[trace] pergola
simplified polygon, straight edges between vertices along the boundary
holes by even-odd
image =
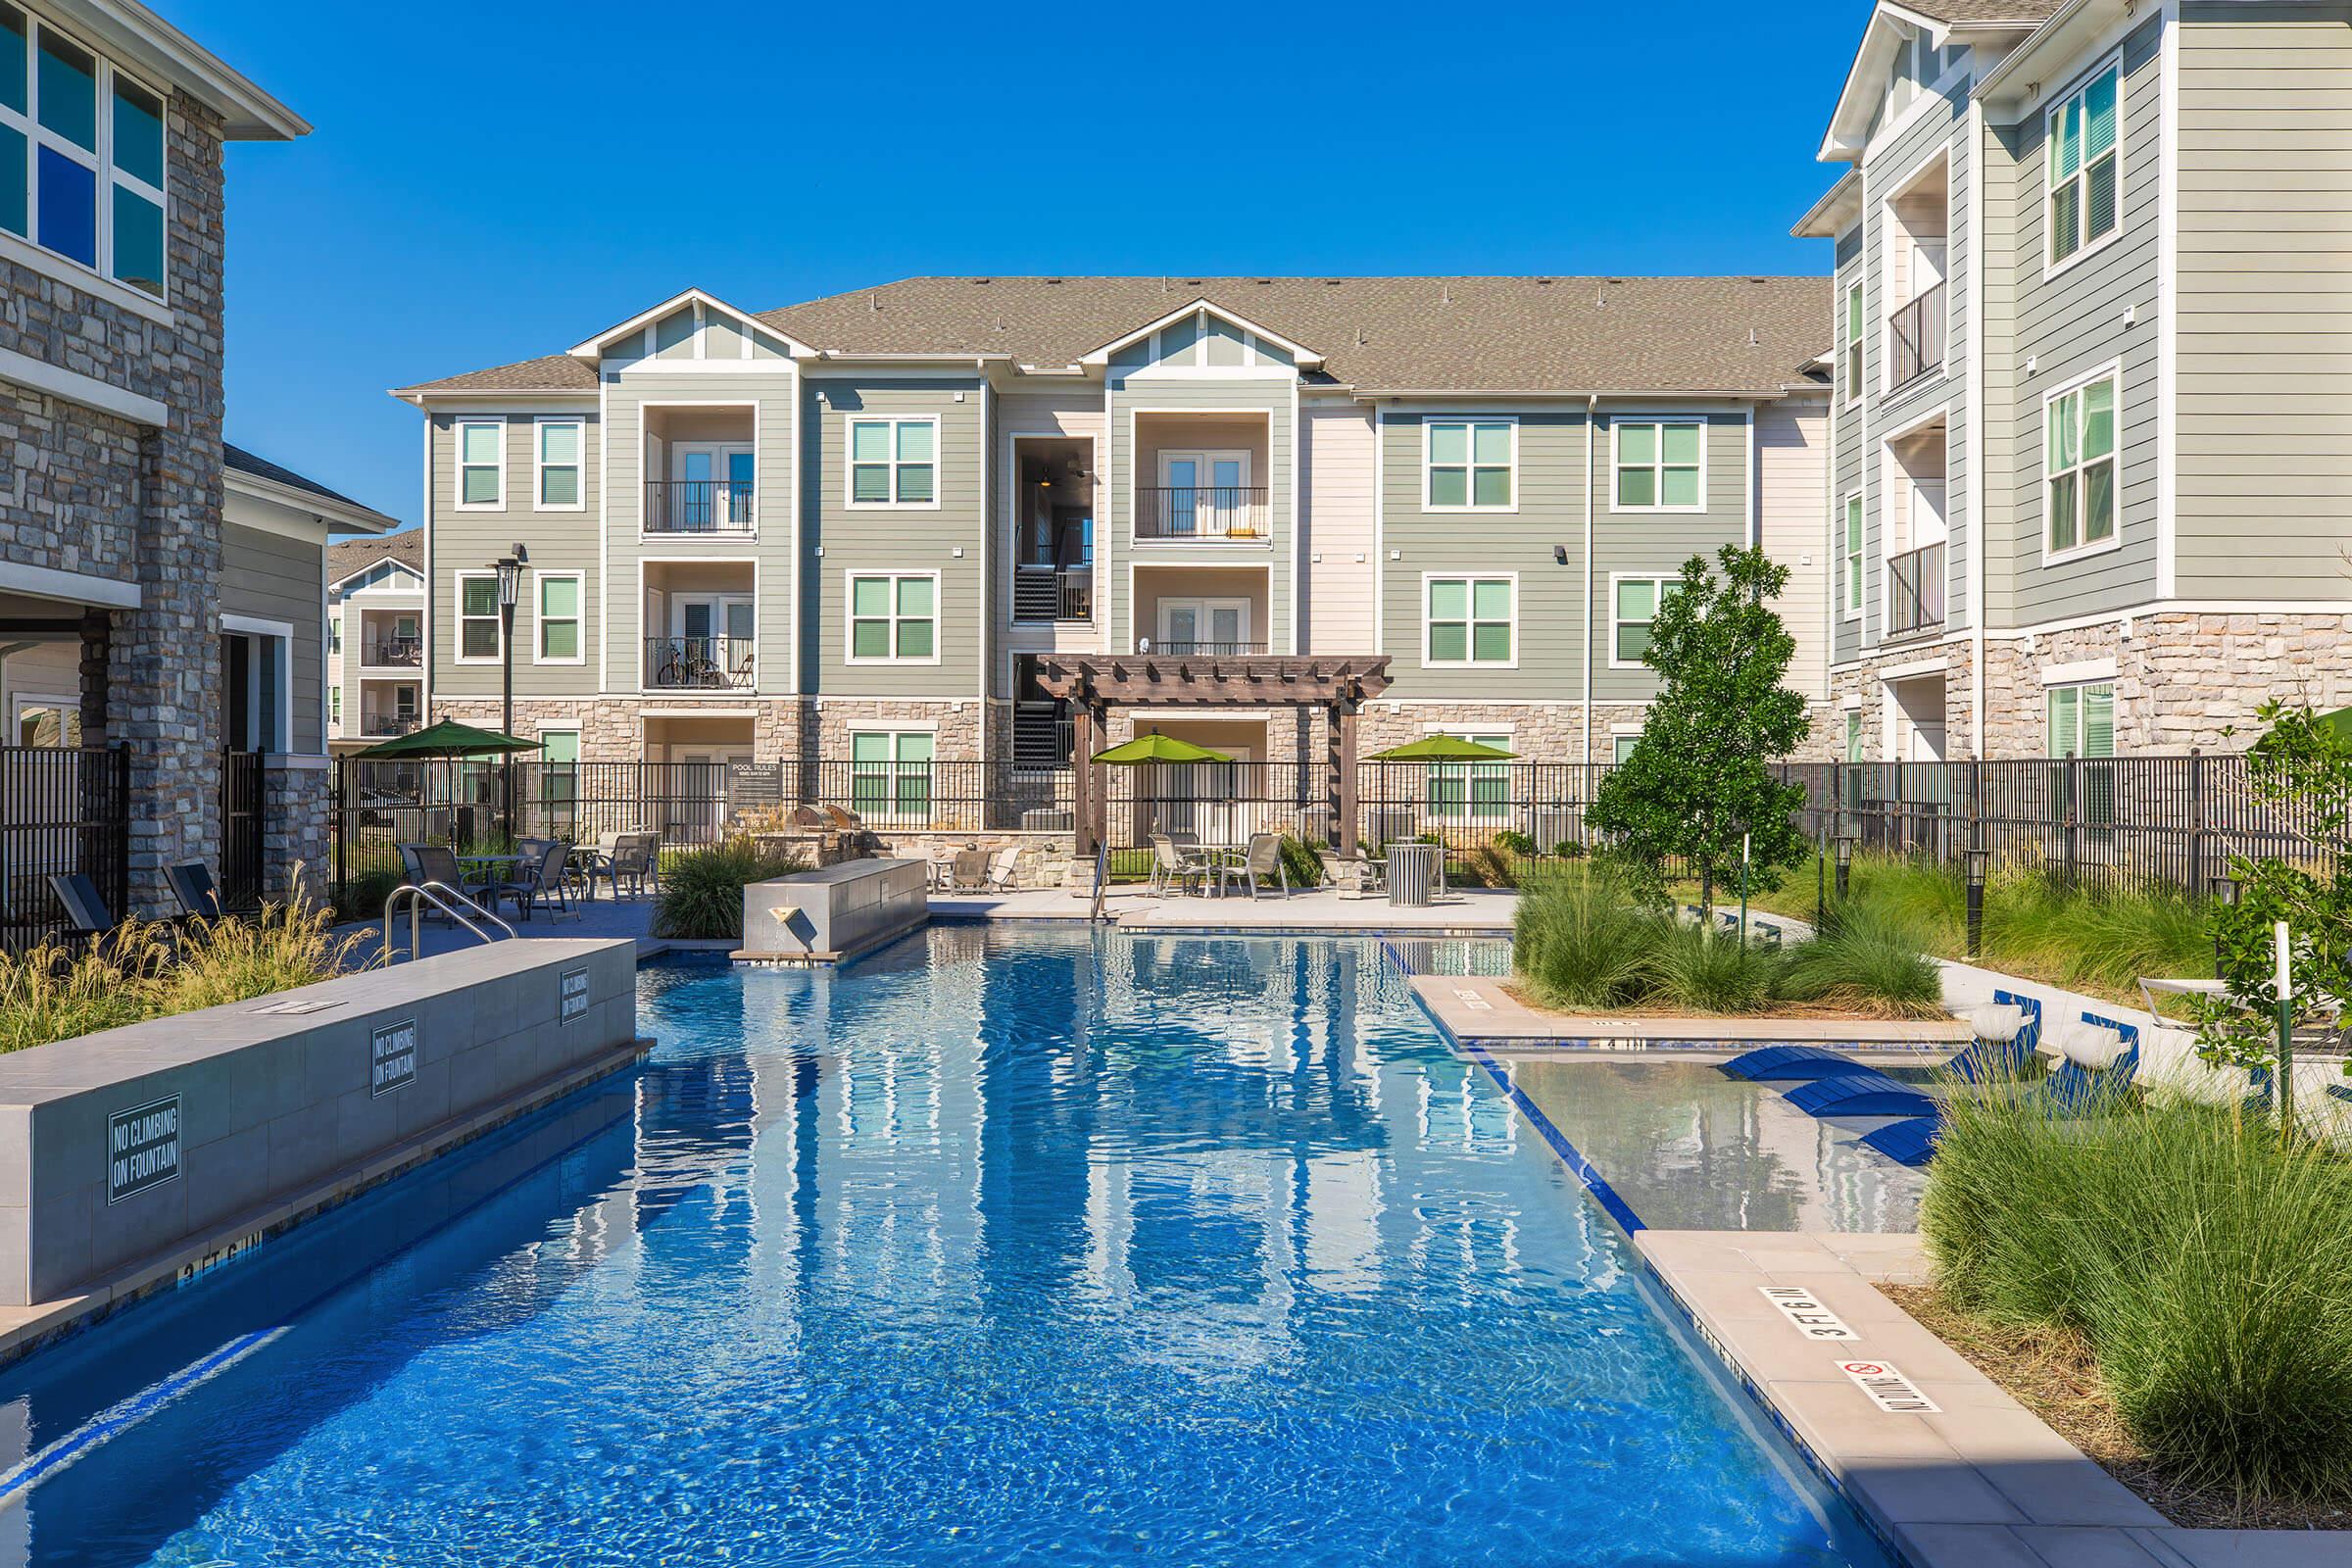
[[[1363,703],[1388,688],[1387,656],[1295,656],[1221,658],[1155,655],[1054,654],[1040,658],[1039,680],[1047,694],[1071,703],[1074,724],[1074,815],[1077,855],[1090,857],[1107,833],[1107,797],[1102,765],[1091,760],[1106,737],[1109,710],[1115,708],[1187,709],[1324,708],[1328,713],[1329,801],[1337,820],[1340,854],[1353,856],[1357,849],[1357,717]]]

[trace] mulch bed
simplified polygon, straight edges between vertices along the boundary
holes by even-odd
[[[2188,1528],[2352,1531],[2352,1506],[2251,1504],[2229,1491],[2191,1486],[2144,1453],[2132,1441],[2107,1396],[2086,1343],[2062,1332],[1986,1326],[1948,1303],[1935,1287],[1881,1284],[1877,1289],[2174,1524]]]

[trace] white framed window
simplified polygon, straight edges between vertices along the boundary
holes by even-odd
[[[535,465],[534,509],[542,511],[583,511],[585,506],[583,481],[585,421],[576,417],[542,417],[535,421]]]
[[[2049,687],[2045,692],[2048,755],[2053,759],[2108,760],[2114,758],[2115,699],[2112,681]]]
[[[2118,433],[2120,423],[2119,369],[2111,367],[2089,379],[2044,398],[2044,560],[2047,564],[2115,547],[2119,542]]]
[[[2095,72],[2079,89],[2049,108],[2045,115],[2045,273],[2059,270],[2100,247],[2120,230],[2120,60],[2112,60]]]
[[[575,808],[579,794],[579,767],[582,752],[581,732],[576,725],[542,725],[536,731],[542,748],[537,755],[540,803],[543,807],[559,812]],[[562,828],[569,824],[560,822],[553,825]]]
[[[1672,575],[1612,575],[1612,625],[1610,664],[1614,669],[1643,667],[1643,657],[1651,644],[1651,625],[1657,610],[1681,586],[1679,577]]]
[[[458,611],[458,644],[455,658],[458,663],[493,663],[501,661],[504,651],[496,572],[488,571],[463,571],[456,573],[456,600]]]
[[[1864,391],[1864,347],[1866,340],[1864,313],[1864,281],[1857,279],[1846,288],[1843,324],[1844,336],[1843,369],[1845,402],[1850,405],[1860,401]]]
[[[340,612],[329,615],[329,652],[339,655],[343,649],[343,618]]]
[[[501,511],[505,504],[506,428],[504,418],[462,418],[454,424],[456,456],[456,509],[462,511]]]
[[[1516,573],[1489,575],[1424,575],[1425,637],[1424,658],[1425,665],[1516,667]]]
[[[1638,732],[1631,734],[1618,733],[1612,735],[1612,764],[1622,766],[1628,761],[1641,737]]]
[[[1615,421],[1612,430],[1613,469],[1612,512],[1697,512],[1704,509],[1704,420],[1681,419]]]
[[[1864,502],[1862,492],[1848,494],[1844,501],[1841,533],[1843,584],[1843,610],[1847,618],[1860,618],[1864,601]]]
[[[1517,487],[1518,424],[1515,418],[1424,419],[1424,510],[1431,512],[1515,512]]]
[[[0,226],[46,251],[159,302],[167,300],[165,98],[74,38],[6,0],[0,0]]]
[[[927,822],[931,813],[932,774],[936,738],[930,730],[860,730],[851,732],[851,808],[867,821]]]
[[[910,662],[939,663],[938,612],[938,572],[898,573],[854,571],[847,573],[847,662],[851,663]]]
[[[1865,760],[1865,718],[1859,708],[1846,710],[1844,716],[1843,760],[1849,763],[1858,763]]]
[[[939,505],[938,468],[939,419],[934,416],[910,417],[868,417],[851,416],[847,420],[847,503],[856,508],[895,507],[936,509]]]
[[[1430,818],[1450,823],[1490,823],[1506,821],[1512,816],[1509,761],[1432,760],[1428,765],[1426,796]],[[1441,729],[1428,732],[1510,752],[1513,738],[1508,731],[1484,732],[1466,729]]]
[[[329,723],[339,729],[342,721],[342,710],[343,688],[339,684],[328,687],[329,705]]]
[[[538,572],[534,578],[535,615],[534,662],[546,664],[578,664],[584,662],[582,632],[584,588],[582,572]]]

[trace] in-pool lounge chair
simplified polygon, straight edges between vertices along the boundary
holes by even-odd
[[[2083,1011],[2081,1028],[2060,1043],[2061,1060],[2034,1095],[2058,1113],[2071,1117],[2095,1115],[2112,1103],[2132,1082],[2140,1059],[2140,1029],[2136,1026]],[[1929,1162],[1940,1121],[1940,1108],[1866,1133],[1859,1142],[1904,1165],[1917,1166]]]
[[[2029,1061],[2040,1044],[2041,1008],[2038,999],[1997,990],[1990,1005],[1968,1008],[1965,1013],[1976,1034],[1971,1044],[1940,1065],[1972,1083],[1995,1074],[2013,1075]],[[1791,1045],[1757,1048],[1720,1065],[1729,1076],[1759,1081],[1797,1081],[1846,1076],[1872,1070],[1834,1049],[1812,1046]]]

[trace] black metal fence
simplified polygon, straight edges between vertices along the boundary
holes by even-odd
[[[128,907],[129,758],[122,748],[0,747],[0,947],[18,952],[65,931],[67,920],[48,884],[50,875],[81,873],[90,876],[112,911]]]
[[[335,773],[332,812],[337,886],[399,873],[402,843],[499,844],[510,776],[516,833],[586,840],[620,831],[654,830],[671,847],[714,842],[747,810],[831,804],[852,810],[879,833],[1071,832],[1075,824],[1072,769],[1000,761],[904,760],[894,756],[754,764],[601,762],[368,761],[345,760]],[[2036,868],[2091,888],[2153,882],[2203,894],[2233,853],[2322,863],[2327,852],[2310,836],[2308,808],[2270,808],[2253,800],[2242,757],[2194,757],[2105,760],[1781,764],[1775,771],[1805,790],[1797,824],[1808,838],[1958,863],[1973,847],[1987,850],[1995,866]],[[1357,770],[1357,837],[1366,846],[1433,837],[1458,857],[1497,840],[1536,855],[1583,854],[1600,846],[1587,813],[1612,766],[1564,762],[1363,761]],[[1105,769],[1104,831],[1113,851],[1145,852],[1155,832],[1237,846],[1260,831],[1336,843],[1341,804],[1332,771],[1321,760],[1146,765]]]
[[[267,816],[263,753],[231,750],[221,757],[220,801],[222,823],[222,845],[220,895],[223,907],[232,910],[257,908],[261,901],[264,881]]]

